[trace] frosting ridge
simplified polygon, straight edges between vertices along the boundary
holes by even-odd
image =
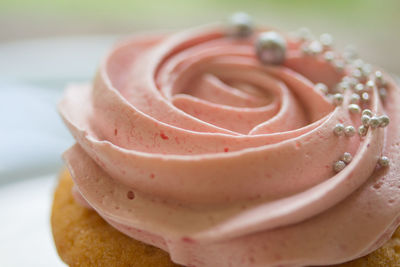
[[[68,89],[59,107],[62,117],[78,143],[63,155],[79,191],[85,201],[113,226],[131,237],[167,250],[175,262],[190,266],[297,266],[340,263],[363,255],[369,251],[377,248],[398,222],[400,203],[389,196],[399,194],[400,184],[398,180],[400,131],[396,124],[385,128],[370,129],[365,137],[335,136],[332,130],[337,123],[361,127],[360,117],[344,108],[351,103],[351,90],[345,90],[343,106],[334,106],[330,98],[315,89],[315,84],[323,82],[330,88],[341,82],[349,70],[340,72],[319,56],[305,56],[299,51],[300,43],[287,37],[288,51],[284,64],[279,66],[263,65],[257,60],[253,46],[255,36],[245,39],[228,38],[220,25],[195,29],[168,36],[144,36],[134,38],[116,46],[101,65],[92,85],[74,85]],[[375,114],[390,114],[391,121],[399,122],[399,89],[390,77],[386,77],[389,96],[383,102],[376,88],[371,92],[368,106]],[[332,165],[345,151],[354,155],[352,161],[339,173],[333,172]],[[391,168],[375,168],[381,154],[390,155]],[[128,192],[135,192],[134,200],[127,197]]]

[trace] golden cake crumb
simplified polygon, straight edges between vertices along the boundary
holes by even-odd
[[[135,240],[119,232],[105,222],[95,211],[87,209],[77,204],[74,199],[71,192],[73,182],[68,171],[63,171],[54,195],[51,220],[52,230],[58,253],[64,262],[71,266],[112,266],[151,267],[162,267],[179,266],[171,261],[168,254],[162,250]],[[342,267],[400,267],[400,226],[391,238],[383,247],[364,257],[344,264],[336,265]]]
[[[390,240],[383,246],[379,249],[370,254],[356,260],[343,264],[336,266],[345,267],[400,267],[400,226],[395,232]]]
[[[51,222],[53,235],[58,253],[64,262],[71,266],[112,266],[151,267],[161,267],[180,266],[171,262],[168,254],[162,250],[135,240],[126,236],[107,224],[96,212],[81,206],[76,203],[71,193],[73,182],[68,171],[64,171],[61,175],[59,183],[55,192],[52,210]]]

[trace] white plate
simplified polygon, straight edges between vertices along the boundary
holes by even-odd
[[[52,175],[37,177],[24,181],[13,183],[0,187],[0,205],[1,209],[0,232],[0,266],[14,267],[27,266],[65,266],[58,257],[53,242],[50,227],[50,213],[52,197],[56,176]]]

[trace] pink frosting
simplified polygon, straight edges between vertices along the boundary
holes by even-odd
[[[400,207],[399,153],[400,139],[400,93],[394,82],[388,76],[388,97],[383,105],[375,89],[371,96],[370,108],[375,114],[389,114],[392,123],[387,127],[369,130],[366,137],[337,137],[331,130],[338,123],[360,127],[360,115],[352,115],[347,109],[350,92],[346,92],[343,107],[334,107],[328,98],[313,88],[315,83],[322,82],[333,88],[343,77],[332,65],[318,57],[302,56],[297,42],[288,40],[287,58],[283,66],[261,65],[254,55],[253,38],[242,40],[226,37],[221,27],[215,26],[196,29],[169,36],[152,35],[133,38],[116,46],[101,65],[92,85],[75,85],[68,88],[59,107],[62,117],[78,143],[63,154],[76,185],[75,195],[79,202],[92,207],[110,224],[129,236],[168,251],[173,261],[186,266],[242,266],[290,266],[323,265],[340,263],[365,255],[385,242],[399,223]],[[353,161],[336,175],[331,166],[346,152],[353,154]],[[389,168],[377,168],[377,160],[383,154],[391,159]]]

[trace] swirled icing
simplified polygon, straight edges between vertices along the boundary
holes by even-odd
[[[262,65],[255,56],[253,44],[255,37],[240,39],[227,37],[222,26],[209,26],[170,35],[150,35],[136,37],[117,45],[102,63],[92,84],[69,86],[60,104],[60,113],[78,143],[63,154],[74,180],[80,200],[93,208],[110,224],[129,236],[168,251],[173,261],[186,266],[290,266],[323,265],[344,262],[366,254],[383,244],[399,223],[400,205],[399,154],[400,138],[400,95],[397,85],[387,75],[387,98],[382,102],[376,88],[370,94],[369,108],[376,114],[389,114],[392,123],[386,128],[370,129],[365,137],[337,137],[331,129],[338,123],[360,127],[360,115],[348,112],[351,91],[344,92],[344,103],[336,108],[327,96],[313,88],[316,83],[322,82],[332,89],[345,75],[319,56],[304,56],[297,41],[288,38],[287,60],[280,66]],[[345,152],[352,153],[353,159],[339,174],[332,171],[332,165]],[[389,168],[376,168],[377,162],[383,153],[391,159]]]

